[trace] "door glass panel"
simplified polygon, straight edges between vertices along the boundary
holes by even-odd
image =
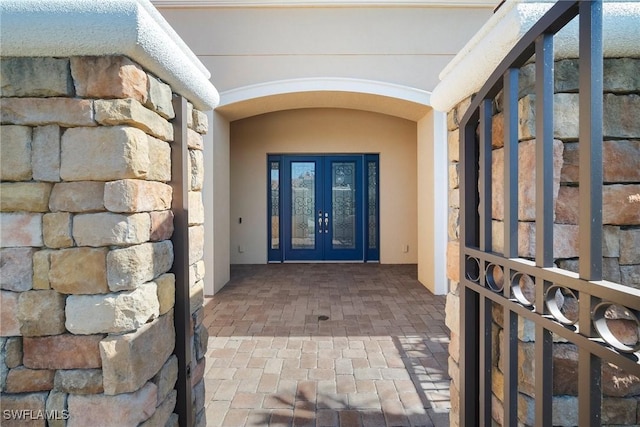
[[[356,219],[355,215],[356,203],[355,166],[355,162],[332,162],[332,169],[332,247],[335,249],[351,249],[355,248],[356,242]]]
[[[292,249],[315,249],[315,218],[314,214],[315,208],[315,162],[291,162],[291,197],[292,201],[291,206],[291,229]]]
[[[368,202],[368,246],[371,250],[377,247],[377,166],[376,162],[368,162],[368,196],[367,194]]]
[[[280,197],[280,177],[279,162],[270,162],[270,181],[271,211],[270,215],[271,235],[271,249],[279,249],[280,247],[279,237],[280,233],[280,219],[279,215]]]

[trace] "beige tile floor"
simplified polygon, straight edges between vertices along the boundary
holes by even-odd
[[[274,264],[257,266],[233,266],[231,283],[214,297],[206,301],[204,321],[210,332],[205,379],[207,426],[448,426],[450,404],[447,365],[449,335],[444,323],[444,298],[434,296],[417,281],[416,265],[342,264]]]

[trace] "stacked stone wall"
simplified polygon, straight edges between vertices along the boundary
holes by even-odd
[[[636,288],[640,287],[640,124],[637,119],[640,112],[640,60],[629,58],[605,59],[604,73],[603,210],[603,274],[605,280]],[[553,186],[555,215],[554,228],[554,258],[557,267],[576,272],[578,265],[578,61],[573,59],[558,60],[555,65]],[[449,172],[449,242],[447,250],[448,276],[451,284],[446,306],[447,324],[451,331],[450,361],[452,408],[452,425],[458,425],[460,380],[459,371],[459,274],[459,122],[470,104],[471,97],[458,104],[448,115]],[[533,259],[535,255],[535,117],[534,63],[521,68],[519,87],[519,132],[518,251],[520,257]],[[640,378],[628,374],[609,364],[603,364],[603,424],[640,424]],[[577,347],[554,337],[554,404],[553,425],[577,426]],[[502,95],[498,95],[494,102],[492,170],[492,233],[493,251],[503,253],[503,131]],[[534,402],[534,327],[520,318],[518,332],[519,346],[518,369],[519,384],[518,417],[522,425],[532,425]],[[503,383],[501,355],[503,351],[502,311],[494,307],[493,314],[494,365],[492,374],[493,388],[493,418],[498,425],[502,425],[502,401]],[[636,323],[620,313],[610,312],[608,323],[619,339],[630,346],[640,341]]]
[[[2,302],[0,329],[0,389],[3,413],[2,425],[65,426],[114,425],[177,426],[176,401],[177,358],[173,354],[175,342],[174,318],[175,276],[170,272],[174,257],[172,242],[173,226],[171,175],[171,152],[174,138],[171,88],[125,56],[54,58],[1,58],[2,86],[0,164],[0,283]],[[190,107],[188,122],[191,181],[189,185],[190,264],[193,359],[193,410],[199,425],[204,425],[204,357],[208,335],[202,324],[203,284],[203,209],[201,193],[203,180],[202,134],[207,132],[207,115]]]

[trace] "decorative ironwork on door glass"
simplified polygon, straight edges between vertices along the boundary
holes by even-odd
[[[378,193],[377,184],[377,162],[369,161],[367,169],[368,192],[367,196],[368,210],[368,247],[371,249],[377,248],[377,231],[378,227],[377,222],[378,215],[377,208],[378,203],[377,198]]]
[[[275,161],[270,162],[270,185],[271,209],[270,216],[271,238],[271,249],[279,249],[280,247],[280,201],[280,173],[279,162]]]
[[[333,162],[332,167],[332,211],[333,223],[332,231],[333,233],[332,246],[337,249],[350,249],[355,247],[356,199],[355,170],[355,163],[351,162]]]
[[[291,162],[291,189],[292,195],[291,212],[292,216],[291,220],[292,246],[295,249],[310,249],[315,247],[315,224],[314,220],[315,198],[315,162]]]

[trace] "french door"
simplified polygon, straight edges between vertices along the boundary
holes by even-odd
[[[370,223],[374,222],[375,234],[377,238],[377,156],[371,155],[282,155],[269,157],[269,261],[354,261],[377,260],[377,251],[370,251],[369,242],[372,237]],[[375,160],[375,183],[364,173]],[[374,192],[373,206],[370,189]],[[370,213],[376,218],[372,221]]]

